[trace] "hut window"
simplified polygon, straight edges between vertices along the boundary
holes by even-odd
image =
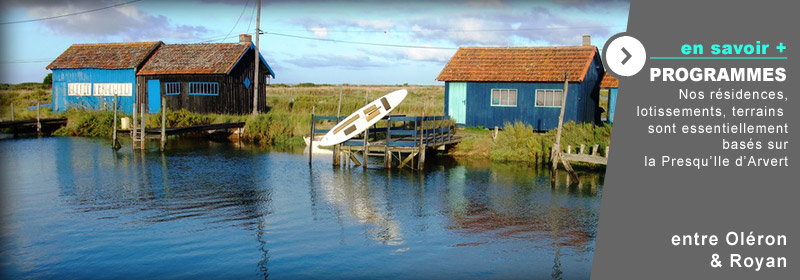
[[[219,95],[219,83],[215,82],[189,82],[189,95],[212,95],[214,96]]]
[[[540,107],[555,107],[560,108],[562,104],[562,100],[563,90],[557,89],[559,90],[549,89],[536,90],[536,99],[535,106]]]
[[[68,95],[71,96],[87,96],[91,95],[91,83],[69,83],[68,86]]]
[[[132,96],[132,83],[94,83],[94,96]]]
[[[491,103],[490,101],[491,106],[508,106],[515,107],[517,104],[517,89],[492,89],[491,94]]]
[[[165,95],[180,95],[181,91],[179,82],[169,82],[165,83]]]

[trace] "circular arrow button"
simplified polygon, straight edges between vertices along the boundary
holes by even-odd
[[[612,40],[606,47],[604,54],[607,65],[613,73],[622,76],[631,76],[636,74],[643,68],[647,58],[645,49],[641,42],[635,38],[628,36],[621,36]]]

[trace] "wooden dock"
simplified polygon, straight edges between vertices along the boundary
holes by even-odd
[[[11,129],[11,133],[15,134],[24,133],[43,133],[48,134],[67,124],[67,118],[44,118],[46,119],[17,120],[0,122],[0,129]]]
[[[383,165],[388,168],[395,166],[399,168],[407,167],[420,170],[424,168],[425,154],[431,150],[443,150],[460,142],[462,138],[455,134],[454,122],[447,116],[422,116],[388,115],[371,127],[363,134],[334,147],[334,166],[339,165],[343,156],[346,163],[366,167],[368,156],[381,157],[385,160]],[[316,129],[317,124],[321,122],[332,126],[345,118],[333,116],[312,116],[312,137],[327,133],[330,129]],[[357,152],[361,154],[361,160],[356,156]]]
[[[196,132],[207,131],[212,131],[234,129],[243,128],[245,124],[244,122],[238,122],[234,123],[228,123],[212,124],[189,126],[185,127],[167,128],[163,129],[166,136],[178,135]],[[146,138],[151,139],[160,139],[162,136],[162,128],[151,128],[144,130]],[[123,130],[121,129],[116,131],[124,135],[131,136],[131,130]]]

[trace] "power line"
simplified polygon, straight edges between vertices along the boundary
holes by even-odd
[[[452,50],[456,50],[458,48],[448,47],[426,46],[409,45],[387,44],[377,43],[361,42],[340,40],[323,38],[318,38],[301,36],[286,34],[265,31],[264,33],[267,35],[271,35],[302,39],[323,41],[341,43],[355,44],[377,46],[407,48],[432,49]]]
[[[248,24],[247,31],[244,32],[249,32],[250,30],[251,24],[252,26],[253,21],[255,21],[255,16],[256,8],[260,8],[261,7],[256,7],[256,5],[254,5],[253,10],[252,8],[250,20]]]
[[[236,22],[229,32],[228,33],[220,42],[222,42],[226,40],[230,35],[236,27],[240,21],[249,4],[250,0],[247,0]]]
[[[42,18],[25,20],[18,21],[4,22],[0,23],[0,25],[10,24],[14,24],[32,22],[48,20],[60,18],[77,15],[89,13],[93,12],[112,8],[130,4],[141,1],[143,0],[134,0],[128,2],[120,3],[109,6],[79,12],[61,15]]]
[[[612,25],[610,26],[580,26],[576,27],[574,26],[556,27],[534,28],[502,29],[438,29],[404,30],[394,30],[390,29],[380,30],[334,30],[328,29],[327,32],[334,33],[412,33],[435,32],[453,33],[464,32],[513,32],[536,31],[563,30],[599,29],[608,28],[627,27],[624,25]],[[281,30],[273,30],[279,32],[303,32],[310,31],[307,29],[303,30],[295,29],[293,30],[287,29]]]

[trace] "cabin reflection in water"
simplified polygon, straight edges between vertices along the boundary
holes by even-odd
[[[329,164],[315,164],[309,169],[305,155],[267,152],[254,147],[209,141],[173,141],[165,152],[120,150],[114,153],[103,140],[53,137],[0,143],[9,148],[4,156],[17,159],[3,168],[12,187],[7,192],[10,212],[9,248],[14,257],[7,264],[18,271],[13,278],[51,278],[69,272],[78,277],[99,268],[109,271],[109,278],[155,278],[177,272],[188,276],[229,275],[235,278],[312,278],[322,274],[335,278],[468,278],[485,275],[503,279],[550,275],[555,279],[589,277],[603,180],[602,174],[582,173],[578,185],[568,181],[565,173],[558,174],[555,188],[550,185],[550,170],[512,165],[430,161],[424,172],[378,168],[332,169]]]

